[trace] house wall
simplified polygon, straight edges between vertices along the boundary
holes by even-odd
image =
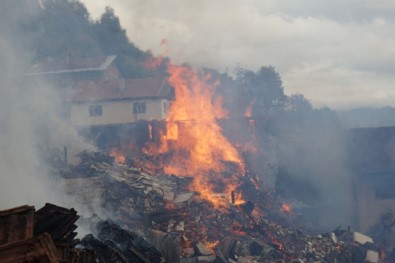
[[[162,120],[166,118],[167,114],[165,104],[170,103],[165,99],[146,99],[142,100],[136,100],[114,101],[95,102],[73,103],[71,107],[71,112],[70,117],[72,125],[77,126],[102,125],[124,124],[131,123],[141,120]],[[146,106],[146,110],[145,113],[133,113],[133,104],[136,102],[145,102]],[[102,116],[90,116],[89,109],[91,105],[101,105],[102,109]]]
[[[373,225],[380,221],[380,218],[387,213],[391,212],[395,214],[395,199],[389,199],[381,200],[376,198],[376,193],[374,188],[370,185],[366,183],[360,181],[356,183],[356,206],[357,210],[356,212],[359,225],[359,231],[366,233]]]

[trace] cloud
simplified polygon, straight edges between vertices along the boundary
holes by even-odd
[[[83,0],[94,17],[98,17],[106,5],[113,7],[132,41],[144,50],[149,49],[158,54],[163,52],[160,42],[164,38],[168,39],[168,53],[175,62],[189,62],[195,65],[211,67],[223,70],[238,64],[251,69],[256,69],[264,65],[274,65],[282,76],[288,93],[301,92],[317,106],[326,105],[337,108],[346,108],[352,106],[372,105],[377,106],[395,103],[391,88],[392,77],[390,73],[395,69],[395,53],[393,48],[395,40],[391,32],[395,22],[392,15],[395,5],[392,1],[358,0],[343,1],[303,0],[274,0],[266,1],[254,0],[238,1],[234,0],[200,1],[171,0],[167,1],[119,0]]]

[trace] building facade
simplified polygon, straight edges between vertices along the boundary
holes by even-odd
[[[168,110],[172,96],[172,89],[168,83],[166,77],[149,77],[151,78],[102,81],[85,81],[79,82],[77,86],[73,91],[71,102],[71,111],[70,116],[71,124],[75,126],[88,126],[128,124],[143,120],[148,121],[166,119]]]

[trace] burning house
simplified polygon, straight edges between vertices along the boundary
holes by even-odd
[[[66,57],[62,60],[56,60],[48,59],[35,65],[25,74],[23,79],[28,87],[34,83],[41,85],[43,81],[52,85],[57,88],[57,92],[61,98],[61,109],[60,116],[75,128],[79,129],[82,133],[87,132],[91,138],[96,138],[95,143],[105,149],[110,144],[121,145],[118,141],[124,132],[144,143],[148,139],[143,136],[149,130],[152,137],[154,124],[147,123],[165,120],[174,94],[172,87],[168,84],[167,77],[163,75],[132,79],[124,79],[116,63],[116,55],[103,57],[79,58]]]
[[[75,89],[71,118],[77,124],[91,126],[109,126],[155,120],[148,108],[150,99],[160,109],[157,118],[162,119],[164,125],[158,127],[156,140],[146,140],[138,157],[133,159],[121,151],[111,156],[103,152],[83,152],[79,155],[80,163],[57,162],[52,171],[54,177],[60,178],[68,194],[82,206],[83,212],[105,211],[104,216],[110,216],[113,221],[102,221],[92,216],[82,220],[94,225],[93,235],[86,236],[80,243],[83,248],[96,251],[95,258],[101,262],[111,261],[122,262],[236,262],[381,262],[390,258],[390,254],[379,259],[381,251],[388,251],[377,246],[371,238],[360,233],[340,228],[318,235],[308,235],[298,228],[304,225],[298,222],[298,214],[294,213],[292,204],[281,203],[273,193],[262,187],[262,179],[250,167],[243,155],[240,147],[232,143],[224,134],[218,120],[227,118],[227,114],[214,91],[218,84],[211,76],[184,66],[177,66],[168,64],[168,78],[154,78],[116,82],[106,81],[80,81],[81,88]],[[164,112],[163,101],[168,102],[174,88],[174,100]],[[134,112],[134,103],[147,103],[138,112]],[[144,133],[147,138],[152,136],[148,127]],[[90,106],[101,106],[94,109]]]
[[[245,158],[246,152],[255,153],[260,146],[255,135],[255,123],[252,115],[248,114],[240,123],[244,123],[245,141],[254,147],[239,145],[228,138],[223,130],[229,116],[216,92],[219,82],[206,73],[196,71],[189,67],[169,64],[167,68],[168,77],[153,77],[137,79],[81,79],[75,82],[71,98],[70,121],[73,126],[94,130],[101,134],[108,132],[103,148],[110,153],[83,153],[79,155],[80,163],[73,165],[63,162],[59,170],[54,172],[55,176],[60,177],[67,194],[79,203],[83,214],[94,213],[97,209],[108,212],[117,223],[134,228],[153,244],[166,262],[276,262],[307,262],[311,261],[332,262],[378,262],[380,248],[376,246],[371,238],[350,230],[338,229],[321,235],[309,236],[297,229],[304,226],[292,204],[280,202],[274,193],[265,188],[265,173],[258,173]],[[108,142],[114,142],[114,127],[129,127],[124,141],[120,140],[116,147],[108,148]],[[93,237],[87,237],[85,247],[100,251],[103,245]],[[133,254],[145,262],[146,258],[135,246]],[[118,251],[125,238],[119,240],[109,251]],[[131,156],[129,147],[135,147],[139,153]],[[366,217],[367,213],[360,209],[356,215]],[[365,229],[366,222],[360,220],[360,228]],[[358,188],[355,193],[368,193]],[[358,207],[367,200],[359,199]],[[135,139],[139,144],[130,144]]]
[[[111,52],[118,55],[98,58],[66,58],[57,61],[45,58],[51,54],[44,53],[33,59],[45,61],[32,67],[23,80],[49,86],[63,100],[65,112],[62,120],[46,125],[52,107],[43,107],[36,116],[25,113],[51,100],[39,93],[31,107],[17,107],[9,114],[5,110],[5,124],[13,127],[3,141],[13,138],[3,152],[14,148],[22,137],[19,131],[40,135],[38,139],[28,136],[15,153],[4,156],[4,165],[25,167],[19,174],[46,173],[43,177],[34,176],[35,185],[22,177],[15,179],[16,185],[23,184],[31,192],[44,192],[36,185],[47,184],[63,207],[48,204],[38,210],[28,205],[0,211],[0,262],[114,262],[245,263],[250,262],[275,263],[386,263],[395,262],[395,216],[395,206],[392,180],[395,168],[392,156],[393,129],[354,130],[349,133],[349,156],[344,152],[343,131],[335,124],[331,110],[314,109],[302,95],[286,96],[280,76],[272,67],[263,67],[257,71],[237,69],[234,76],[208,69],[197,69],[187,64],[175,66],[170,59],[141,51],[129,41],[110,7],[105,13],[99,20],[91,21],[88,12],[79,12],[81,20],[86,19],[86,26],[91,32],[80,31],[85,44],[98,42],[94,52],[69,51],[76,54]],[[39,88],[31,82],[15,94],[15,98],[31,97],[25,87]],[[68,1],[54,16],[65,13],[63,8],[70,4],[73,10],[78,9],[78,1]],[[84,145],[74,129],[87,137],[94,145]],[[36,124],[32,127],[16,125],[29,119]],[[74,133],[64,139],[65,125]],[[312,221],[308,214],[319,210],[320,214]],[[353,214],[356,223],[347,225],[349,214]],[[52,50],[70,50],[67,43]],[[324,220],[329,227],[323,230],[317,224]],[[127,64],[120,73],[116,62]],[[31,28],[50,24],[47,19]],[[332,228],[335,222],[347,223],[341,227]],[[2,172],[10,175],[15,177],[11,168]],[[66,35],[53,43],[72,38]],[[77,224],[82,230],[77,240]],[[73,146],[80,145],[77,156]],[[63,1],[46,1],[54,5]],[[125,76],[141,77],[125,80]]]
[[[139,79],[118,79],[114,80],[82,81],[78,82],[74,88],[71,100],[71,112],[70,117],[72,125],[77,126],[119,125],[124,124],[128,124],[143,120],[149,121],[154,120],[162,120],[166,119],[172,94],[172,89],[169,85],[165,77],[148,77]]]

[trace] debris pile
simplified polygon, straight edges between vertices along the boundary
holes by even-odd
[[[157,263],[161,262],[161,254],[156,248],[136,233],[123,229],[118,225],[113,222],[107,220],[105,221],[100,221],[92,226],[95,236],[91,234],[87,235],[81,240],[80,245],[86,248],[96,251],[97,259],[101,262],[111,262],[126,263],[130,262],[143,263],[149,263],[147,262]]]
[[[78,234],[74,230],[78,227],[74,224],[79,217],[74,209],[67,209],[50,204],[47,204],[36,212],[34,207],[26,205],[7,210],[0,211],[0,256],[1,262],[7,263],[22,262],[45,262],[52,263],[63,262],[68,263],[81,262],[86,263],[95,262],[95,256],[93,250],[81,249],[74,247],[79,242],[73,238]]]
[[[98,196],[90,195],[85,191],[73,191],[73,184],[68,184],[70,193],[84,197],[101,198],[100,202],[86,200],[86,204],[102,204],[104,209],[112,212],[112,218],[115,222],[143,235],[145,239],[155,246],[166,262],[380,262],[379,249],[370,238],[356,232],[338,229],[330,233],[313,236],[305,235],[292,224],[292,213],[288,210],[284,212],[269,194],[257,193],[254,199],[237,205],[232,198],[220,193],[216,196],[224,204],[220,207],[215,207],[209,202],[200,198],[198,193],[189,191],[188,186],[193,179],[189,177],[183,177],[153,173],[142,167],[114,163],[114,159],[103,153],[92,153],[84,152],[78,165],[59,170],[65,180],[76,180],[75,176],[102,182],[96,188],[104,191]],[[118,259],[125,253],[125,248],[142,262],[155,262],[159,258],[150,259],[144,249],[135,244],[127,243],[135,238],[115,231],[106,231],[114,235],[111,240],[117,240],[117,246],[107,246]],[[102,223],[108,227],[102,228],[97,237],[89,236],[84,239],[86,247],[98,250],[103,244],[108,244],[104,230],[112,227],[107,223]]]

